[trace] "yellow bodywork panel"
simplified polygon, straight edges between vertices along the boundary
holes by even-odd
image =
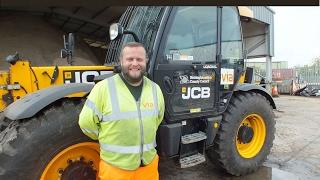
[[[9,73],[5,71],[0,71],[0,112],[7,106],[5,100],[3,99],[5,95],[7,95],[9,91],[7,90],[5,89],[7,89],[7,85],[9,81]]]
[[[15,64],[10,66],[9,72],[0,72],[0,84],[5,86],[10,85],[16,84],[21,85],[19,89],[10,90],[14,101],[15,101],[28,94],[38,90],[46,88],[50,86],[72,83],[92,83],[94,76],[106,74],[113,70],[113,66],[59,66],[37,67],[31,67],[29,61],[19,60]],[[66,96],[69,97],[81,97],[85,95],[85,93],[76,93]],[[5,102],[1,98],[0,107],[0,111],[3,110],[6,106]],[[9,91],[0,88],[0,98]],[[56,71],[56,75],[54,75],[54,71]]]
[[[245,80],[245,72],[246,71],[242,72],[239,79],[238,84],[243,84]]]

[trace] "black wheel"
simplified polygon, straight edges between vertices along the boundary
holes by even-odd
[[[63,100],[47,108],[32,118],[13,122],[4,130],[0,134],[0,179],[45,179],[43,180],[52,179],[96,179],[96,173],[98,169],[99,157],[99,147],[97,143],[93,142],[82,133],[78,125],[78,120],[79,114],[83,106],[83,100],[78,100],[74,101],[68,100]]]
[[[231,174],[238,176],[247,174],[256,171],[262,164],[267,157],[273,144],[275,129],[275,124],[273,111],[268,100],[260,94],[251,92],[245,92],[243,93],[238,93],[233,96],[226,111],[223,116],[223,119],[216,138],[215,139],[214,147],[208,150],[208,157],[214,162]]]

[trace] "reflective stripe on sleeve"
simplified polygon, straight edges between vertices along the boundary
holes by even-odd
[[[81,129],[84,133],[95,134],[97,137],[99,133],[98,130],[93,130],[85,128],[81,128]]]
[[[108,144],[100,143],[100,146],[103,150],[117,153],[130,154],[135,154],[140,153],[140,145],[134,146],[126,146],[112,145]],[[154,143],[146,144],[144,144],[143,147],[143,152],[151,150],[156,147],[156,141],[152,142]]]
[[[90,99],[87,99],[85,105],[89,108],[98,116],[99,120],[101,120],[103,115],[102,114],[97,108],[95,104],[94,105],[94,101],[93,103]]]

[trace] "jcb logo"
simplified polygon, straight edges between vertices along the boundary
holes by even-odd
[[[113,72],[111,71],[64,71],[64,82],[65,84],[74,83],[83,83],[94,84],[93,80],[95,76],[111,73]]]
[[[210,96],[210,88],[208,87],[189,87],[185,88],[187,87],[182,87],[182,99],[188,99],[192,98],[192,99],[209,98]]]

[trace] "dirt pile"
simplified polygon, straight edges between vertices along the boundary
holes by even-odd
[[[31,61],[33,66],[67,65],[66,59],[60,59],[60,49],[63,48],[63,41],[62,36],[67,33],[64,32],[57,27],[46,22],[42,16],[36,16],[24,13],[10,13],[0,12],[0,70],[7,69],[9,65],[4,59],[10,54],[19,53],[21,59],[27,59]],[[75,40],[75,65],[91,65],[100,64],[97,58],[88,45],[84,43],[81,39],[76,37]]]

